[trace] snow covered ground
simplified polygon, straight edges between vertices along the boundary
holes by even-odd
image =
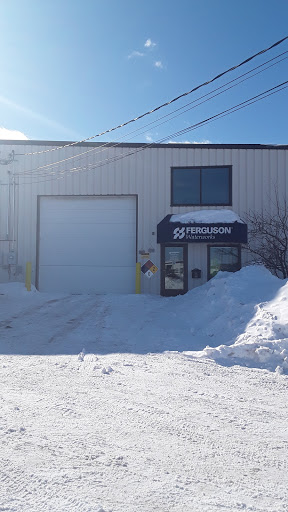
[[[25,291],[22,284],[0,285],[0,383],[0,426],[1,454],[0,479],[0,511],[35,512],[109,512],[193,512],[236,511],[279,512],[288,510],[288,425],[287,421],[288,347],[288,282],[277,279],[262,267],[248,267],[235,274],[221,273],[207,284],[182,296],[171,298],[151,296],[55,296]]]

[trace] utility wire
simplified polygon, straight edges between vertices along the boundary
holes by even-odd
[[[153,109],[142,114],[119,125],[92,136],[84,139],[80,141],[74,142],[53,148],[36,152],[25,153],[25,156],[37,154],[45,153],[53,151],[75,145],[78,145],[82,143],[104,135],[111,132],[116,130],[125,126],[157,111],[164,107],[169,105],[205,86],[217,80],[226,74],[244,65],[252,60],[257,57],[269,51],[282,43],[288,39],[288,36],[287,36],[276,42],[269,47],[260,51],[253,55],[249,57],[240,63],[215,76],[215,77],[191,89],[191,90],[181,94],[173,99],[162,104]]]
[[[252,78],[257,75],[287,59],[287,56],[251,75],[247,77],[247,75],[280,57],[288,53],[288,50],[282,53],[245,73],[208,93],[167,114],[150,123],[147,124],[121,137],[120,140],[124,139],[135,133],[146,133],[143,129],[154,124],[154,127],[158,127],[183,114],[195,108],[232,88],[236,87],[245,81]],[[119,146],[122,142],[112,143],[108,142],[88,150],[55,162],[54,162],[26,171],[15,173],[15,176],[26,175],[31,174],[36,171],[49,168],[59,167],[59,164],[77,158],[81,159],[85,155],[91,152],[98,154],[106,150]],[[173,116],[171,115],[182,110],[183,111]],[[163,119],[167,120],[160,123],[157,122]],[[183,109],[190,105],[194,105],[184,110]],[[221,90],[217,94],[211,95],[215,92]],[[207,98],[200,102],[198,101],[203,98]],[[234,84],[229,87],[225,87],[230,84]],[[36,176],[42,176],[39,172]],[[243,80],[239,79],[246,76]]]
[[[254,103],[270,96],[287,88],[288,88],[288,85],[281,87],[288,83],[288,80],[264,92],[241,103],[222,112],[210,117],[205,120],[190,126],[171,135],[173,137],[177,137],[186,133],[196,128],[214,120],[219,119],[244,108]],[[166,137],[158,142],[159,143],[163,142],[168,139]],[[275,92],[269,92],[273,90]],[[265,94],[268,93],[270,94]]]
[[[111,157],[108,162],[103,161],[103,163],[100,162],[92,167],[91,170],[96,168],[101,167],[107,163],[114,162],[121,159],[139,152],[144,150],[148,147],[152,147],[156,144],[160,144],[168,140],[172,137],[177,137],[181,135],[185,134],[198,128],[209,123],[226,116],[248,106],[252,104],[276,93],[282,90],[287,88],[288,86],[282,87],[286,84],[288,84],[288,80],[251,98],[219,113],[204,120],[194,124],[184,129],[169,135],[152,143],[148,145],[146,144],[136,150],[131,152],[127,154],[118,155],[117,157]],[[85,170],[85,167],[81,168]]]
[[[267,93],[277,88],[288,82],[285,82],[273,88],[266,91],[239,104],[208,118],[204,120],[194,124],[184,129],[169,135],[169,136],[149,144],[144,144],[138,149],[129,153],[124,154],[124,153],[116,157],[112,157],[105,159],[101,161],[96,164],[89,164],[86,166],[81,166],[60,171],[61,177],[64,177],[64,174],[78,172],[84,170],[84,172],[98,168],[109,163],[114,162],[121,159],[139,152],[143,150],[156,144],[162,143],[172,137],[176,137],[182,135],[199,127],[208,124],[213,121],[230,114],[262,99],[278,92],[277,90],[268,94]],[[42,177],[46,177],[50,175],[55,175],[55,172],[54,172],[43,174],[38,176]],[[281,90],[286,88],[284,86]],[[265,94],[267,96],[262,96]]]
[[[73,172],[87,172],[117,161],[137,153],[155,145],[168,140],[172,137],[176,137],[200,127],[242,109],[254,103],[288,88],[288,80],[271,88],[232,107],[192,125],[184,129],[169,135],[166,137],[149,144],[145,144],[136,150],[126,153],[121,154],[116,157],[112,157],[101,161],[87,169],[90,166],[85,166]],[[65,175],[72,170],[63,170],[61,177],[57,176],[44,180],[37,180],[28,182],[24,182],[21,184],[32,184],[45,183],[56,180],[63,179]]]

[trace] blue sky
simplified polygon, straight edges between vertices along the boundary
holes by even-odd
[[[0,128],[0,136],[18,136],[6,130],[17,130],[32,139],[63,140],[79,140],[110,128],[153,108],[201,83],[288,35],[288,2],[281,0],[241,0],[207,0],[203,2],[188,0],[174,2],[159,0],[141,2],[134,0],[50,0],[46,2],[35,0],[14,0],[1,3],[0,34],[1,43]],[[170,135],[270,88],[288,79],[288,58],[238,86],[158,127],[146,125],[194,100],[283,52],[288,51],[288,40],[286,42],[237,71],[146,118],[125,128],[95,139],[97,141],[155,142],[165,137],[175,142],[248,143],[264,143],[287,144],[288,88],[245,109],[176,138]],[[138,133],[130,133],[138,128]]]

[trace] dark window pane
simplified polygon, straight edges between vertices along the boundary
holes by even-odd
[[[188,169],[173,169],[172,178],[172,200],[174,205],[200,205],[200,169]]]
[[[230,203],[229,190],[229,168],[212,168],[206,169],[206,168],[201,170],[202,186],[202,193],[201,204],[206,205],[227,205]]]
[[[223,271],[234,272],[240,270],[240,264],[239,251],[238,247],[232,247],[225,246],[221,247],[210,247],[210,267],[209,272],[210,278],[215,276],[219,271]]]

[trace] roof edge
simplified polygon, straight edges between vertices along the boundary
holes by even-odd
[[[73,144],[73,147],[95,147],[104,145],[107,147],[131,147],[138,148],[142,147],[159,148],[178,148],[195,149],[199,148],[212,149],[280,149],[288,150],[288,144],[230,144],[232,143],[223,144],[179,143],[154,144],[148,143],[128,143],[106,142],[83,142],[63,141],[33,140],[12,140],[0,139],[0,145],[24,145],[47,146],[58,146],[60,147]]]

